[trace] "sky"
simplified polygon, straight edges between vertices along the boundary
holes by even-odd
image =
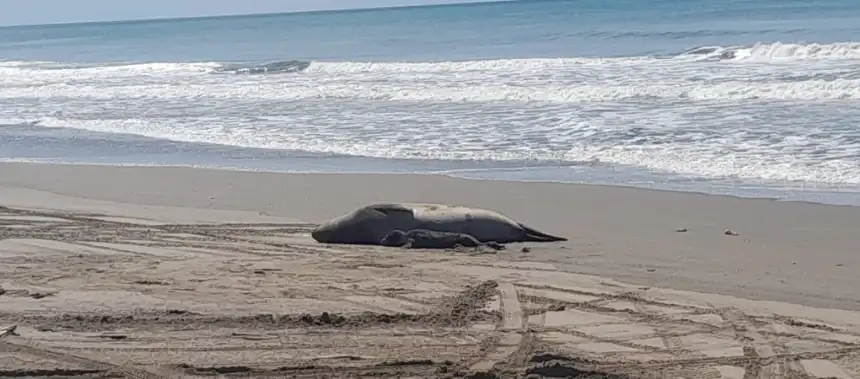
[[[316,10],[441,4],[488,1],[486,0],[0,0],[0,26],[123,20],[206,16],[290,12]]]

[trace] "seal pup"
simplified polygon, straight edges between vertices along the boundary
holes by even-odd
[[[399,229],[395,229],[384,237],[380,242],[381,246],[412,248],[419,249],[450,249],[460,247],[478,247],[485,246],[497,250],[505,249],[503,245],[493,242],[482,243],[472,236],[466,233],[444,232],[435,231],[424,229],[413,229],[406,232]]]
[[[314,229],[311,234],[314,239],[321,243],[379,245],[383,238],[396,229],[407,231],[415,229],[468,234],[483,243],[490,242],[503,243],[526,242],[547,242],[564,241],[568,239],[540,232],[495,211],[461,206],[421,203],[379,203],[362,207],[350,213],[325,221]]]

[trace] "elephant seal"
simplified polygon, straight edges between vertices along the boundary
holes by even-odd
[[[495,242],[489,242],[483,243],[479,241],[473,236],[465,233],[445,232],[435,231],[424,229],[413,229],[406,232],[399,229],[395,229],[384,237],[380,242],[381,246],[412,248],[419,249],[450,249],[458,247],[478,247],[485,246],[497,250],[503,250],[504,246]]]
[[[383,238],[396,229],[407,231],[415,229],[423,229],[442,232],[463,233],[470,235],[482,243],[495,242],[500,244],[518,242],[543,242],[564,241],[568,239],[543,233],[520,223],[495,211],[458,206],[421,203],[380,203],[366,206],[344,215],[329,220],[316,227],[311,234],[314,239],[321,243],[379,245]]]

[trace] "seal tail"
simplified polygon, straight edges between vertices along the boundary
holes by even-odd
[[[536,230],[532,228],[522,224],[519,225],[525,230],[527,236],[531,241],[540,242],[551,242],[568,241],[567,238],[550,235]]]

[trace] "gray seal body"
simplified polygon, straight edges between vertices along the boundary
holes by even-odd
[[[547,242],[564,241],[568,239],[540,232],[495,211],[460,206],[420,203],[381,203],[366,206],[344,215],[329,220],[321,224],[312,231],[312,238],[321,243],[379,245],[382,239],[395,230],[407,232],[414,229],[423,229],[442,232],[462,233],[470,235],[481,242],[513,243],[518,242]]]

